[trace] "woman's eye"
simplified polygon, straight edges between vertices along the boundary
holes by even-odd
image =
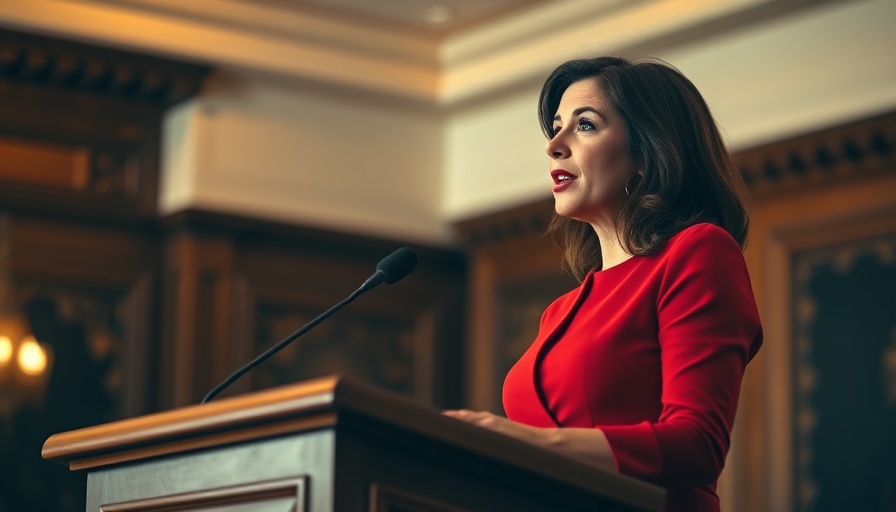
[[[558,126],[554,126],[551,131],[552,138],[554,136],[555,136],[561,131],[562,127]]]
[[[587,119],[580,119],[577,127],[577,131],[585,131],[592,130],[596,127],[593,122]]]

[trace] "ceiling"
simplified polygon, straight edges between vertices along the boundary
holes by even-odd
[[[440,106],[454,105],[523,84],[536,83],[565,59],[595,54],[652,55],[727,34],[819,4],[845,2],[837,0],[243,0],[0,0],[0,24],[88,42],[206,64],[222,69],[258,73],[311,83],[342,87]],[[454,13],[437,24],[426,21],[436,4]]]
[[[290,3],[299,6],[328,11],[335,15],[348,16],[355,18],[361,18],[374,22],[384,22],[414,27],[436,33],[449,32],[481,23],[539,4],[544,4],[550,0],[283,0],[283,3]]]

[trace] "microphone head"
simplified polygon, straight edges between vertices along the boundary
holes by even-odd
[[[416,255],[413,250],[408,247],[402,247],[392,253],[381,260],[377,265],[376,270],[385,276],[384,282],[388,284],[392,284],[404,278],[416,268],[418,260]]]

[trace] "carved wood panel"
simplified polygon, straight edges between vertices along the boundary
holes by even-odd
[[[850,508],[882,512],[896,509],[896,437],[892,436],[896,428],[896,230],[877,237],[795,252],[793,256],[793,353],[794,511],[831,512]]]
[[[816,463],[838,457],[839,443],[824,442],[815,432],[837,430],[838,421],[823,404],[830,404],[842,393],[854,393],[867,381],[833,378],[836,373],[857,371],[876,380],[886,378],[879,344],[887,342],[868,328],[892,320],[892,315],[873,313],[882,309],[893,311],[896,304],[883,298],[889,286],[885,279],[866,289],[860,274],[848,270],[859,261],[869,264],[878,258],[876,248],[896,234],[896,206],[890,198],[896,195],[896,179],[890,177],[828,191],[827,196],[811,195],[787,204],[775,201],[761,206],[754,217],[755,236],[747,252],[766,337],[765,346],[749,371],[742,393],[740,411],[734,439],[735,457],[730,461],[733,510],[807,511],[824,510],[815,473]],[[823,321],[833,321],[822,333],[817,330],[819,307],[830,308],[838,298],[870,315],[859,327],[843,308],[825,311]],[[844,330],[851,330],[848,339],[842,339],[834,349],[843,353],[836,357],[838,368],[819,373],[815,365],[831,363],[828,356],[823,363],[815,358],[831,349],[831,338]],[[868,459],[860,441],[842,463],[874,466],[877,462]],[[861,435],[866,442],[875,439],[874,428],[855,420],[850,436]],[[825,477],[827,492],[851,493],[848,478],[831,488],[829,477]],[[864,478],[861,487],[868,491],[861,499],[869,499],[884,488]],[[837,285],[820,296],[811,287],[826,280]],[[866,395],[849,399],[857,407],[881,401]],[[878,427],[887,424],[887,412],[873,422]],[[879,455],[890,449],[885,442],[872,450]],[[880,264],[887,265],[886,249]],[[862,506],[862,510],[889,510]],[[858,409],[851,414],[861,417]]]
[[[247,484],[155,497],[124,502],[101,505],[98,512],[172,512],[176,511],[215,512],[303,512],[307,510],[307,477],[302,477],[270,481],[255,482]]]
[[[370,486],[370,503],[368,512],[471,512],[467,510],[447,503],[443,503],[410,491],[373,483]]]
[[[166,271],[166,295],[174,301],[167,306],[164,364],[173,369],[174,379],[168,384],[173,406],[198,402],[202,396],[229,375],[353,293],[374,271],[377,262],[405,243],[345,236],[270,222],[255,221],[194,210],[168,220],[169,231]],[[241,393],[335,373],[353,377],[428,402],[447,405],[460,403],[460,358],[463,323],[464,257],[455,251],[415,245],[420,263],[417,270],[400,282],[369,291],[232,384],[222,395]]]
[[[359,312],[351,310],[336,314],[332,321],[324,322],[273,356],[269,362],[256,370],[252,380],[254,389],[262,389],[282,384],[335,374],[354,377],[406,396],[415,396],[417,365],[429,363],[428,374],[432,371],[432,340],[437,336],[430,328],[420,333],[414,315],[402,313],[390,315]],[[257,323],[255,351],[261,353],[321,314],[327,307],[298,304],[294,306],[258,301],[255,316]]]

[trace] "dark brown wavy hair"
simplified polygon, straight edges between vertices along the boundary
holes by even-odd
[[[548,138],[552,137],[554,117],[563,94],[570,85],[584,79],[596,79],[606,98],[623,120],[626,127],[631,157],[642,177],[627,188],[629,193],[617,215],[617,234],[628,252],[635,255],[649,255],[657,253],[675,233],[697,222],[713,222],[731,234],[741,247],[745,247],[749,221],[741,197],[745,190],[742,178],[733,163],[706,102],[690,80],[666,63],[651,61],[635,62],[617,57],[599,57],[569,61],[559,66],[548,78],[541,91],[538,113],[542,130]],[[603,267],[599,240],[590,224],[560,216],[555,213],[547,231],[562,252],[564,269],[581,280],[589,271]]]

